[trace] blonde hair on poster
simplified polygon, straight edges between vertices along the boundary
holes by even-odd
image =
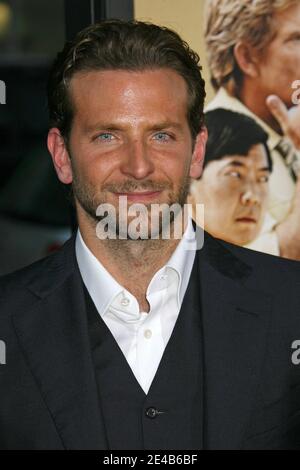
[[[298,3],[298,0],[206,0],[205,7],[205,24],[204,28],[208,62],[211,75],[212,83],[215,89],[225,86],[229,92],[236,94],[239,87],[239,82],[241,78],[241,73],[234,57],[234,46],[240,41],[244,41],[261,53],[270,43],[276,35],[276,24],[274,20],[274,14]]]

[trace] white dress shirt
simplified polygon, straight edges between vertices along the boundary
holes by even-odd
[[[87,247],[78,228],[76,240],[76,256],[80,272],[84,283],[101,317],[108,327],[124,355],[136,378],[143,390],[147,394],[175,325],[189,281],[195,257],[195,250],[191,250],[191,241],[193,237],[194,231],[191,219],[189,219],[184,235],[177,246],[168,263],[155,273],[148,286],[146,296],[150,306],[149,313],[141,312],[136,298],[116,281]]]

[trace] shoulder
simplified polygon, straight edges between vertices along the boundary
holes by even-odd
[[[2,275],[0,277],[0,295],[6,290],[17,286],[21,287],[26,285],[28,281],[47,266],[48,258],[56,255],[52,254],[22,268],[12,272],[8,274]]]
[[[0,276],[0,303],[6,305],[19,299],[24,299],[29,296],[33,296],[37,297],[39,292],[46,291],[47,288],[50,288],[63,281],[74,268],[75,251],[74,248],[74,237],[71,237],[63,246],[60,250],[37,261],[23,268],[8,274]]]
[[[217,242],[227,250],[234,256],[252,268],[253,275],[262,277],[262,282],[278,282],[279,284],[284,281],[292,281],[300,284],[300,262],[298,261],[290,260],[277,256],[256,251],[252,249],[238,246],[218,239]]]

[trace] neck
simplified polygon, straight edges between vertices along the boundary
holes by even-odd
[[[149,305],[146,299],[146,292],[149,284],[154,274],[166,264],[175,250],[180,241],[179,239],[159,240],[130,240],[110,239],[102,240],[96,237],[96,226],[97,222],[92,221],[82,214],[78,218],[80,232],[85,243],[90,250],[117,282],[134,295],[137,299],[142,311],[149,311]]]

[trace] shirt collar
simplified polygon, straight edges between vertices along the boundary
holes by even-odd
[[[190,277],[195,258],[195,250],[191,248],[191,241],[194,240],[195,234],[191,218],[189,218],[185,232],[176,249],[167,263],[166,266],[173,269],[177,272],[179,278],[178,293],[178,299],[179,305],[181,305]]]
[[[205,110],[205,112],[208,112],[218,108],[222,108],[241,113],[250,117],[256,121],[267,133],[269,137],[268,144],[272,151],[279,143],[282,139],[282,136],[279,134],[261,119],[256,115],[239,100],[235,97],[230,95],[225,88],[221,87],[218,91],[216,95],[212,101],[208,105]]]
[[[114,298],[124,290],[123,288],[104,267],[101,262],[97,259],[86,245],[78,227],[75,246],[76,256],[79,269],[84,283],[100,314],[106,311],[107,308]]]
[[[84,283],[95,304],[100,315],[104,314],[117,296],[121,294],[125,296],[132,295],[125,290],[104,267],[100,261],[95,257],[85,243],[78,228],[75,246],[77,262]],[[182,238],[168,262],[160,270],[156,272],[149,284],[147,291],[147,297],[159,290],[164,289],[169,287],[170,283],[177,282],[177,301],[180,308],[188,284],[195,257],[195,250],[191,248],[191,242],[194,238],[194,230],[191,219],[189,216],[186,229]],[[161,281],[163,277],[164,282]]]

